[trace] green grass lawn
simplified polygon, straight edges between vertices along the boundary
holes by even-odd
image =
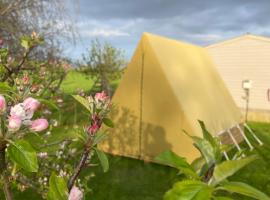
[[[65,79],[61,85],[61,89],[67,94],[72,94],[82,89],[82,90],[87,91],[91,90],[94,84],[94,80],[91,77],[81,73],[74,70],[70,70],[72,71],[69,71]],[[112,80],[111,86],[114,91],[116,89],[118,85],[120,80],[118,79],[113,81]]]
[[[93,191],[89,194],[88,194],[86,199],[105,200],[130,200],[128,199],[137,200],[161,200],[164,193],[172,185],[176,178],[177,170],[169,167],[155,164],[133,159],[114,156],[109,156],[110,164],[110,168],[109,172],[105,173],[99,168],[96,168],[95,172],[95,176],[89,183],[89,187],[91,187]]]
[[[61,89],[67,94],[71,94],[81,89],[82,89],[85,91],[89,91],[92,87],[94,83],[94,81],[88,76],[78,72],[74,70],[70,71],[69,71],[65,79],[61,85]]]

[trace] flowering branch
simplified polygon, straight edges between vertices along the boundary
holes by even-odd
[[[69,193],[70,191],[69,199],[74,200],[80,200],[83,196],[81,191],[75,186],[75,182],[83,168],[84,167],[86,166],[86,162],[90,159],[91,159],[91,152],[94,148],[95,144],[95,138],[97,133],[100,129],[103,122],[104,124],[108,120],[106,117],[110,111],[111,105],[109,97],[103,92],[99,93],[97,93],[94,98],[90,96],[91,97],[87,97],[87,100],[82,98],[82,97],[77,98],[77,100],[89,110],[91,115],[90,118],[90,124],[84,131],[87,135],[88,137],[85,145],[84,150],[78,163],[76,167],[75,168],[73,173],[69,179],[67,186],[68,188]]]
[[[82,155],[78,164],[75,169],[73,174],[70,178],[68,182],[68,191],[70,192],[72,188],[73,187],[75,182],[79,175],[83,167],[85,166],[87,159],[89,159],[89,155],[91,150],[91,146],[92,142],[91,139],[90,139],[85,147],[85,149]]]
[[[12,200],[12,194],[9,185],[10,180],[8,176],[6,156],[6,151],[9,155],[9,158],[19,166],[25,170],[31,172],[36,172],[38,167],[37,162],[36,154],[29,143],[23,140],[18,140],[18,134],[24,132],[23,129],[28,128],[29,130],[39,132],[44,130],[48,127],[48,123],[46,119],[40,119],[32,120],[34,113],[38,108],[40,104],[39,101],[31,97],[26,98],[22,103],[18,103],[11,107],[7,107],[6,101],[4,96],[0,95],[0,130],[1,134],[0,141],[0,165],[1,173],[0,173],[3,184],[3,189],[5,196],[7,200]],[[7,145],[10,144],[9,148]]]
[[[7,73],[6,72],[2,79],[3,82],[10,78],[11,78],[13,73],[17,74],[19,73],[21,68],[27,59],[29,55],[34,48],[36,46],[33,46],[28,49],[27,50],[24,54],[24,55],[20,61],[17,66],[11,69],[8,68]]]

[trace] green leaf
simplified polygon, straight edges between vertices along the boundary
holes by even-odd
[[[172,189],[165,193],[164,200],[210,200],[212,195],[213,189],[212,187],[200,181],[191,180],[187,180],[185,181],[177,182],[173,187]]]
[[[11,87],[5,82],[0,82],[0,91],[2,92],[3,91],[10,92],[14,92],[14,89]]]
[[[72,95],[73,98],[77,101],[89,111],[91,112],[91,111],[88,100],[84,98],[79,95]]]
[[[10,144],[10,145],[7,150],[9,156],[11,160],[26,171],[31,172],[37,172],[38,170],[37,154],[36,153],[32,146],[26,141],[24,140],[19,140],[15,142],[9,140]]]
[[[213,147],[210,142],[209,142],[205,139],[200,138],[195,136],[191,136],[192,140],[193,138],[194,145],[201,153],[209,167],[216,163],[216,160],[215,151]]]
[[[226,182],[216,189],[217,190],[225,190],[229,192],[241,194],[255,199],[262,200],[270,200],[270,199],[267,195],[255,188],[247,184],[240,182]]]
[[[1,48],[0,51],[0,57],[2,62],[1,63],[5,62],[8,55],[8,49],[6,48]]]
[[[107,126],[111,128],[114,128],[114,123],[108,118],[104,118],[103,121],[103,123]]]
[[[231,159],[232,160],[234,160],[241,159],[241,158],[245,153],[247,150],[248,149],[241,149],[241,150],[236,152]]]
[[[238,160],[231,160],[225,161],[215,167],[213,175],[213,180],[212,184],[214,184],[214,185],[219,183],[235,173],[247,165],[258,158],[256,155],[254,155]]]
[[[49,190],[47,200],[67,200],[68,198],[68,191],[66,183],[64,179],[64,178],[56,176],[54,172],[53,172],[50,177],[49,184]]]
[[[189,176],[198,179],[199,177],[196,173],[195,169],[188,163],[187,162],[185,158],[179,156],[173,152],[169,150],[167,151],[166,151],[157,156],[155,159],[157,162],[174,167],[178,169],[184,174],[187,176]]]
[[[203,166],[205,163],[205,161],[203,157],[198,157],[200,158],[196,158],[191,164],[191,165],[196,171],[200,171]]]
[[[93,141],[93,146],[97,145],[99,143],[105,138],[108,136],[108,133],[104,132],[98,132],[95,137]]]
[[[199,123],[203,133],[203,138],[210,142],[212,146],[218,145],[216,143],[216,141],[206,128],[204,122],[200,120],[198,120]]]
[[[214,200],[234,200],[232,198],[221,196],[217,197],[214,197]]]
[[[47,106],[48,106],[48,108],[56,110],[59,110],[59,107],[54,103],[52,101],[41,98],[37,97],[39,98],[35,98],[43,104]]]
[[[205,176],[209,169],[208,165],[206,162],[201,168],[198,174],[199,174],[200,178],[202,176]]]
[[[21,38],[21,46],[25,48],[25,49],[29,49],[29,39],[25,37]]]
[[[209,142],[212,146],[214,151],[215,156],[215,160],[217,161],[221,161],[222,156],[220,148],[220,145],[217,138],[214,138],[211,134],[206,128],[204,122],[200,120],[198,120],[199,123],[203,133],[203,138]]]
[[[109,164],[108,159],[105,153],[97,149],[95,149],[97,153],[99,159],[104,172],[107,172],[109,169]]]

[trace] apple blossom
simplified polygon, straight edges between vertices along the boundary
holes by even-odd
[[[37,110],[38,106],[39,108],[40,103],[39,101],[31,97],[28,97],[28,98],[24,100],[23,105],[24,105],[24,109],[27,110],[33,111]]]
[[[97,102],[100,101],[102,101],[100,102],[104,101],[108,99],[108,97],[104,91],[103,91],[99,93],[96,93],[95,96],[96,97],[94,97]]]
[[[15,116],[19,117],[22,121],[24,121],[28,122],[33,116],[34,112],[31,110],[30,109],[26,110],[25,111],[25,107],[23,103],[20,103],[15,105],[11,108],[10,113],[11,116]],[[30,123],[25,123],[28,124]]]
[[[70,192],[68,200],[81,200],[83,198],[83,194],[81,190],[79,190],[79,188],[75,186],[73,186]]]
[[[37,119],[33,121],[32,122],[30,129],[34,131],[39,132],[44,130],[48,128],[48,124],[49,125],[47,120],[42,118],[38,119]]]
[[[5,111],[6,107],[6,102],[4,96],[0,95],[0,113]]]
[[[11,115],[8,120],[9,124],[8,122],[8,127],[10,131],[16,131],[20,129],[22,122],[21,118],[15,115]]]

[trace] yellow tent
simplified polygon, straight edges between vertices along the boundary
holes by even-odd
[[[114,154],[148,160],[152,160],[159,154],[164,151],[169,149],[191,161],[199,155],[199,152],[193,147],[191,139],[182,132],[183,129],[193,135],[202,136],[201,132],[197,119],[204,121],[209,131],[215,134],[239,124],[241,120],[241,115],[214,66],[210,58],[205,49],[185,43],[146,33],[142,37],[140,42],[113,98],[113,102],[116,107],[115,111],[112,117],[115,124],[115,127],[109,137],[99,147],[105,151]]]

